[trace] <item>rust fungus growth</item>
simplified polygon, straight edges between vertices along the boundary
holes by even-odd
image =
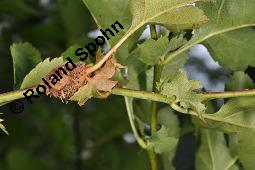
[[[55,85],[50,89],[47,89],[46,94],[50,96],[55,96],[53,97],[59,98],[66,101],[69,98],[82,86],[86,84],[86,77],[85,72],[88,67],[87,67],[82,63],[78,63],[76,64],[77,68],[73,69],[72,71],[68,72],[68,75],[64,75],[62,79]],[[49,72],[45,78],[46,79],[50,79],[50,76],[54,74],[61,66],[54,68],[50,73]]]

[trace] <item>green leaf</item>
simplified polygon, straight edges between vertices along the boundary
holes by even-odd
[[[249,64],[254,65],[255,61],[254,52],[253,48],[249,48],[247,52],[247,48],[253,46],[254,42],[252,37],[254,37],[254,32],[249,27],[255,26],[255,4],[253,0],[216,0],[216,2],[202,3],[197,6],[205,11],[205,15],[209,17],[209,22],[194,32],[193,38],[182,48],[171,55],[165,62],[169,62],[173,57],[187,50],[191,47],[202,42],[207,46],[215,59],[222,65],[230,69],[235,70],[244,70]],[[243,54],[248,55],[244,57]],[[242,47],[246,46],[245,48]]]
[[[14,88],[16,89],[20,87],[21,83],[24,78],[29,72],[32,68],[34,68],[40,61],[41,63],[41,57],[39,51],[32,46],[31,44],[27,43],[14,43],[10,48],[13,61],[14,77]]]
[[[150,39],[146,41],[144,43],[140,45],[134,50],[131,53],[123,63],[128,67],[128,74],[127,81],[128,79],[128,84],[124,84],[129,88],[136,89],[142,88],[140,83],[139,76],[141,77],[141,73],[145,72],[147,76],[146,81],[147,79],[149,83],[151,86],[150,78],[154,77],[149,72],[154,70],[148,70],[148,64],[153,65],[157,63],[159,63],[159,59],[162,58],[162,59],[166,56],[172,51],[178,48],[186,42],[182,35],[174,37],[169,43],[168,37],[166,35],[156,40]],[[167,81],[175,75],[177,70],[187,61],[187,55],[183,55],[176,58],[170,63],[166,65],[162,66],[163,67],[161,79],[163,83],[164,82]],[[148,88],[147,86],[147,90],[152,90]],[[136,59],[139,58],[139,60]]]
[[[165,95],[170,98],[174,98],[174,102],[181,107],[187,111],[189,110],[187,109],[192,109],[198,113],[202,113],[205,111],[206,107],[202,103],[203,100],[201,96],[193,91],[201,88],[199,81],[195,80],[188,80],[185,72],[178,72],[170,83],[163,83],[162,87],[160,88],[161,90],[161,94]]]
[[[255,10],[255,5],[253,0],[217,0],[217,3],[201,4],[201,8],[205,11],[206,15],[210,18],[210,22],[198,30],[197,35],[198,35],[195,39],[196,41],[208,39],[204,43],[208,48],[209,51],[216,60],[223,66],[232,70],[245,70],[249,64],[254,66],[255,61],[255,57],[253,48],[254,44],[255,33],[253,29],[247,28],[255,25],[255,15],[254,8]],[[242,55],[245,54],[245,57]]]
[[[170,29],[177,29],[194,28],[194,26],[198,26],[202,24],[207,21],[207,17],[203,15],[203,11],[196,7],[189,4],[199,1],[200,0],[189,0],[173,1],[175,2],[169,1],[159,1],[161,2],[150,0],[131,0],[130,3],[131,12],[133,16],[131,27],[129,29],[117,45],[119,45],[128,38],[145,25],[150,23],[157,24],[165,25]]]
[[[186,29],[190,29],[199,26],[204,23],[207,22],[207,18],[200,9],[195,6],[189,4],[196,2],[200,0],[186,0],[172,1],[168,1],[164,0],[159,2],[154,0],[132,0],[130,6],[131,4],[131,12],[133,16],[132,24],[130,30],[136,30],[142,26],[149,23],[154,23],[166,26],[167,27],[172,30]]]
[[[79,89],[69,100],[73,101],[77,101],[79,105],[84,105],[85,102],[89,99],[95,96],[96,96],[97,92],[96,93],[96,88],[91,85],[87,84],[85,85],[80,88]]]
[[[127,68],[128,73],[127,76],[128,84],[126,86],[129,88],[135,89],[139,89],[140,87],[139,79],[139,75],[141,75],[141,73],[146,71],[148,68],[148,66],[139,60],[137,58],[139,57],[135,54],[137,53],[132,52],[123,63],[127,66],[128,70]]]
[[[87,65],[92,63],[90,58],[88,56],[87,59],[85,61],[81,61],[79,56],[77,56],[75,55],[75,51],[79,48],[83,48],[79,45],[77,44],[73,44],[75,45],[70,46],[63,52],[62,52],[60,56],[62,56],[64,60],[64,61],[68,61],[67,58],[68,56],[74,63],[83,62]]]
[[[175,147],[178,142],[178,139],[174,137],[169,136],[169,129],[168,129],[164,126],[160,127],[162,128],[154,134],[153,133],[150,139],[148,139],[149,141],[148,145],[148,149],[153,149],[154,151],[155,152],[160,154],[167,151],[172,151]]]
[[[57,67],[63,64],[64,64],[64,62],[63,57],[58,57],[60,58],[55,58],[51,60],[48,58],[41,62],[33,69],[27,74],[23,81],[21,85],[21,89],[31,87],[31,86],[39,84],[42,80],[41,79],[47,75],[52,69]]]
[[[254,159],[255,155],[255,140],[254,136],[255,132],[255,97],[243,97],[241,98],[235,98],[231,99],[224,105],[222,107],[219,111],[214,114],[210,115],[203,115],[206,123],[201,122],[203,126],[223,131],[229,133],[237,133],[238,139],[238,154],[242,163],[246,169],[252,169],[255,165]]]
[[[158,112],[158,122],[159,124],[164,126],[168,129],[172,129],[168,131],[168,135],[174,137],[179,138],[180,134],[180,127],[178,118],[176,114],[174,114],[174,110],[173,110],[169,107],[162,107]]]
[[[238,151],[240,159],[246,169],[252,169],[255,165],[254,161],[255,153],[255,141],[254,135],[255,133],[255,108],[254,104],[255,102],[255,98],[253,97],[246,97],[242,98],[238,98],[229,100],[220,110],[220,111],[215,114],[216,117],[221,119],[222,120],[221,124],[220,122],[215,125],[221,128],[220,129],[232,132],[238,132],[237,135],[239,140]],[[221,126],[219,125],[222,124]]]
[[[249,66],[247,65],[254,66],[255,66],[255,49],[253,48],[255,45],[255,30],[252,28],[243,28],[245,29],[241,29],[234,31],[229,32],[215,36],[205,41],[204,43],[215,60],[219,61],[220,64],[224,67],[234,70],[245,70]]]
[[[244,72],[238,71],[239,72],[234,72],[234,73],[230,78],[227,84],[226,85],[226,89],[229,91],[239,90],[248,89],[252,89],[254,88],[254,84],[250,77],[246,74]]]
[[[139,45],[138,46],[136,50],[134,50],[134,51],[141,61],[149,65],[152,65],[159,64],[160,60],[160,59],[164,59],[165,55],[167,55],[167,53],[175,50],[183,45],[187,42],[185,38],[182,36],[178,36],[174,37],[169,43],[168,37],[167,35],[157,39],[159,40],[150,39],[144,42],[143,44]]]
[[[179,140],[180,134],[180,128],[179,121],[177,115],[175,115],[173,110],[169,107],[164,107],[158,111],[158,123],[164,126],[168,129],[171,129],[169,130],[168,131],[168,135],[172,137],[174,137]],[[174,158],[178,142],[174,145],[173,143],[170,149],[162,153],[162,158],[164,169],[169,170],[173,170],[175,169],[172,163],[173,158]],[[171,149],[172,148],[173,146],[173,149]]]
[[[75,50],[79,48],[81,48],[81,46],[77,44],[75,44],[69,47],[63,52],[62,53],[61,55],[66,62],[68,60],[65,58],[69,57],[73,62],[78,62],[80,61],[78,56],[75,55]]]
[[[238,142],[239,144],[238,138],[236,134],[228,134],[228,144],[229,142],[228,146],[229,144],[229,149],[232,156],[238,155]]]
[[[224,134],[221,132],[206,130],[201,130],[201,142],[200,146],[196,155],[196,169],[199,170],[236,170],[240,169],[235,165],[236,160],[237,162],[237,157],[233,158],[231,156],[224,137]]]
[[[87,34],[86,33],[90,31],[90,25],[92,24],[92,20],[89,14],[85,8],[84,9],[83,2],[80,0],[71,0],[73,1],[67,0],[63,0],[59,5],[59,11],[61,19],[63,26],[61,25],[66,32],[65,38],[69,41],[69,44],[77,43],[78,41],[82,44],[87,40],[88,40]]]
[[[109,96],[112,89],[116,86],[117,82],[118,81],[114,81],[110,80],[115,73],[117,69],[121,68],[120,64],[116,63],[114,59],[109,59],[111,60],[107,60],[103,67],[101,67],[101,69],[97,71],[93,77],[86,77],[86,81],[84,85],[70,98],[70,100],[75,101],[77,101],[80,106],[84,104],[89,98],[94,97],[101,98],[105,98]],[[98,54],[101,55],[101,53]]]
[[[240,98],[236,98],[230,99],[227,103],[223,105],[219,111],[214,114],[206,115],[204,115],[207,120],[208,118],[208,121],[206,125],[207,127],[219,129],[219,130],[231,133],[235,132],[248,131],[255,131],[255,116],[254,111],[255,113],[255,107],[254,102],[255,104],[255,98],[253,97],[244,97]]]
[[[91,13],[96,23],[100,28],[104,30],[111,27],[111,25],[117,21],[118,21],[122,24],[125,29],[120,31],[119,33],[115,34],[115,36],[110,38],[109,42],[111,45],[116,44],[119,40],[125,33],[130,26],[131,22],[131,16],[129,8],[129,0],[117,0],[119,1],[113,0],[109,0],[105,1],[101,0],[97,3],[96,4],[94,0],[83,0],[83,1]]]
[[[117,21],[121,23],[124,28],[125,29],[119,29],[119,32],[117,33],[108,40],[108,42],[110,46],[111,47],[119,42],[119,41],[126,33],[131,24],[132,18],[129,7],[130,0],[112,0],[104,1],[102,0],[98,3],[96,3],[92,0],[83,0],[83,1],[88,8],[92,15],[95,21],[99,28],[105,30],[109,28],[112,29],[111,26],[113,24]],[[116,53],[115,57],[119,63],[124,64],[122,65],[127,65],[127,64],[126,60],[130,54],[130,50],[134,47],[137,42],[137,41],[145,27],[141,27],[133,36],[130,35],[128,40],[126,40]],[[137,65],[141,63],[140,61],[140,63],[136,63]],[[143,67],[141,66],[139,65],[139,67]],[[105,10],[100,10],[103,9]]]
[[[231,134],[229,138],[229,142],[231,151],[233,153],[239,153],[239,156],[241,161],[244,165],[246,169],[251,169],[255,166],[253,157],[255,156],[255,139],[254,135],[255,136],[254,132],[248,131],[241,131],[243,132],[236,134],[238,135]],[[226,85],[226,89],[231,90],[241,90],[249,88],[250,89],[254,88],[254,84],[248,75],[247,75],[243,72],[238,71],[240,72],[235,72],[230,78],[229,82]],[[253,121],[255,124],[255,121],[253,117]]]
[[[184,53],[182,53],[182,54],[175,58],[170,62],[164,65],[163,68],[161,75],[160,82],[162,83],[167,82],[171,80],[172,80],[179,70],[188,60],[188,56]],[[164,57],[167,57],[171,54],[168,54]]]
[[[252,169],[255,167],[254,156],[255,158],[255,134],[254,132],[244,131],[242,132],[237,135],[239,140],[238,141],[238,152],[240,159],[241,162],[247,170]]]

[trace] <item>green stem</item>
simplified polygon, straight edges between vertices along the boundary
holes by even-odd
[[[112,94],[122,96],[126,96],[141,99],[155,101],[169,104],[173,102],[172,98],[168,98],[164,95],[157,93],[145,91],[128,89],[122,88],[114,88],[111,92]],[[204,99],[205,100],[209,100],[221,98],[243,97],[255,96],[255,89],[253,90],[231,91],[223,92],[215,92],[203,93],[201,94]],[[18,99],[24,98],[23,92],[24,93],[27,89],[20,89],[22,90],[18,90],[4,93],[0,94],[0,104],[9,102]],[[28,89],[32,89],[35,91],[35,88],[34,86]]]
[[[5,103],[7,103],[14,100],[24,98],[23,92],[24,93],[28,90],[26,89],[20,89],[22,90],[17,90],[13,91],[0,94],[0,104]],[[33,89],[35,92],[35,86],[34,86],[28,89]]]
[[[157,112],[158,108],[157,103],[156,101],[152,101],[151,104],[151,129],[152,133],[156,133],[157,131]]]
[[[109,58],[113,56],[113,55],[122,44],[139,28],[135,28],[137,29],[132,29],[127,31],[125,35],[121,38],[115,46],[111,48],[111,49],[100,61],[93,66],[87,69],[86,72],[87,75],[95,71],[101,67]]]
[[[209,100],[221,98],[225,98],[240,97],[244,97],[255,96],[255,91],[254,89],[252,90],[245,90],[235,91],[219,92],[213,92],[203,93],[202,96],[204,99],[205,100]]]
[[[151,170],[158,170],[157,159],[157,155],[152,151],[154,150],[148,150],[149,159],[150,163]]]
[[[158,104],[156,101],[152,101],[151,104],[151,133],[154,134],[157,132],[157,125],[158,119],[157,121]],[[154,67],[153,82],[153,92],[158,92],[156,85],[157,85],[156,83],[160,81],[161,75],[161,66],[156,64]],[[157,170],[158,168],[158,163],[157,158],[158,160],[157,154],[151,150],[148,151],[148,152],[150,160],[151,168],[151,170]],[[158,38],[156,28],[157,27],[153,24],[151,24],[150,27],[151,38],[155,40],[159,39]]]
[[[158,111],[157,105],[158,103],[154,101],[152,101],[151,106],[151,129],[152,133],[156,133],[157,129],[157,109]],[[158,92],[158,91],[156,87],[156,83],[160,81],[161,74],[161,70],[162,70],[160,65],[155,65],[154,68],[153,85],[153,92]],[[153,24],[150,25],[150,30],[151,38],[155,40],[158,38],[156,30],[156,26]]]
[[[155,40],[157,40],[158,36],[157,37],[156,26],[153,24],[150,25],[150,30],[151,38]]]
[[[158,106],[157,108],[158,103],[154,101],[152,101],[151,106],[151,127],[152,133],[157,131],[157,114]],[[159,92],[156,87],[157,85],[156,83],[160,81],[162,70],[162,66],[160,65],[156,65],[154,66],[154,70],[153,87],[153,92],[159,93]]]
[[[164,95],[156,93],[144,91],[136,90],[121,88],[114,88],[111,93],[115,95],[131,97],[136,98],[148,100],[160,102],[167,103],[171,102],[172,101],[164,96]],[[20,89],[22,90],[17,90],[0,94],[0,104],[6,103],[14,100],[24,98],[23,92],[24,93],[28,90],[26,89]],[[36,91],[34,86],[29,89],[33,89],[35,93],[33,94],[36,94]]]
[[[131,126],[134,136],[139,145],[144,149],[148,148],[147,147],[147,144],[140,136],[135,126],[134,119],[133,111],[131,110],[132,106],[132,103],[129,102],[129,98],[125,96],[124,99],[125,97],[125,102],[127,110],[128,116]]]
[[[168,98],[164,95],[158,93],[143,91],[138,90],[134,90],[122,88],[114,88],[111,93],[115,95],[125,96],[130,97],[142,99],[147,100],[155,101],[170,104],[168,103],[172,102],[172,100]]]

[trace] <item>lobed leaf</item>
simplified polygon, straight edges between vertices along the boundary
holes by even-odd
[[[176,138],[179,142],[180,132],[180,124],[177,115],[175,115],[173,110],[169,107],[164,107],[158,111],[158,122],[159,124],[164,126],[168,129],[172,129],[170,130],[168,130],[168,136],[170,136]],[[176,144],[172,143],[172,146],[167,150],[162,153],[162,160],[164,169],[173,170],[175,169],[173,163],[172,163],[175,156],[176,150],[178,145],[178,141]]]
[[[99,3],[96,3],[92,0],[83,0],[83,1],[89,10],[93,17],[96,23],[99,28],[104,30],[108,28],[112,29],[111,25],[117,21],[118,21],[123,25],[124,29],[118,30],[121,32],[116,33],[115,36],[111,36],[109,40],[108,39],[108,43],[111,47],[118,43],[121,38],[125,35],[132,22],[132,17],[130,12],[129,5],[130,1],[128,0],[117,0],[99,1]],[[127,59],[130,54],[131,48],[132,48],[136,45],[137,41],[145,27],[142,27],[134,35],[130,35],[128,40],[125,41],[123,45],[119,48],[114,57],[115,57],[118,62],[127,65],[127,63],[129,59]],[[142,63],[137,63],[136,61],[132,61],[132,63],[134,63],[139,67],[144,67],[140,65],[138,65]],[[105,10],[100,10],[103,9]]]
[[[155,152],[160,154],[167,151],[172,151],[175,147],[178,142],[178,139],[174,137],[169,136],[168,131],[170,130],[163,126],[161,128],[157,133],[153,134],[152,135],[150,139],[148,139],[149,141],[148,145],[148,149],[153,149],[154,151]]]
[[[23,79],[28,74],[30,70],[36,66],[40,61],[41,63],[41,57],[40,52],[31,45],[32,44],[26,43],[14,43],[10,48],[13,61],[14,82],[14,88],[16,89],[20,87]]]
[[[219,111],[214,114],[210,115],[204,115],[206,122],[201,124],[207,128],[211,128],[223,131],[229,133],[235,133],[238,138],[238,145],[237,143],[238,151],[238,155],[241,161],[246,169],[252,169],[255,165],[253,158],[255,157],[255,144],[254,140],[255,128],[255,108],[254,104],[255,102],[255,97],[244,97],[240,98],[235,98],[231,99],[224,105],[222,107]]]
[[[89,85],[85,85],[81,87],[80,88],[69,100],[73,101],[77,101],[80,106],[83,105],[84,105],[85,102],[91,98],[96,95],[97,92],[96,91],[95,87],[92,87],[94,86],[87,84]]]
[[[22,89],[25,88],[31,87],[31,86],[39,84],[42,80],[41,79],[47,75],[51,70],[65,63],[62,57],[58,57],[60,58],[55,58],[51,60],[48,58],[41,62],[33,69],[27,74],[22,83],[20,88]]]
[[[164,65],[163,68],[161,75],[160,82],[162,83],[159,83],[159,84],[170,81],[171,80],[172,80],[179,70],[179,69],[183,67],[184,65],[188,60],[189,59],[187,55],[183,53],[177,57],[172,59],[172,61]],[[165,57],[166,58],[172,53],[168,53]]]
[[[254,29],[248,28],[254,26],[255,26],[255,4],[253,0],[216,0],[215,2],[203,3],[196,5],[203,10],[208,17],[210,21],[206,24],[202,26],[198,29],[194,31],[194,35],[192,39],[184,46],[179,50],[171,55],[166,62],[170,61],[171,58],[183,52],[193,46],[197,44],[202,43],[207,47],[212,55],[219,63],[225,67],[235,71],[240,70],[245,70],[248,65],[254,66],[255,61],[254,52],[253,48],[247,48],[253,46],[254,42]],[[242,55],[247,53],[247,55],[245,56]]]
[[[237,134],[238,140],[238,145],[237,150],[238,148],[238,154],[240,158],[240,160],[244,167],[249,170],[249,169],[253,169],[255,165],[254,159],[255,155],[255,134],[254,132],[246,131],[241,132],[243,133],[239,133]]]
[[[209,19],[204,15],[202,10],[201,10],[195,6],[189,4],[201,1],[199,0],[178,0],[170,1],[164,0],[159,2],[154,0],[132,0],[130,4],[131,12],[133,16],[132,24],[130,30],[136,30],[145,24],[152,23],[163,25],[167,27],[172,30],[191,29],[199,26],[204,23]]]
[[[255,48],[254,50],[255,43],[254,38],[255,40],[255,30],[252,28],[242,28],[244,29],[240,29],[215,36],[205,41],[204,44],[208,49],[210,53],[216,61],[217,60],[224,67],[228,68],[232,70],[246,70],[246,69],[249,65],[251,66],[255,66]]]
[[[136,50],[134,50],[134,53],[138,56],[140,60],[148,65],[153,65],[158,64],[160,63],[160,59],[164,59],[164,58],[166,54],[177,49],[183,45],[187,42],[185,38],[182,36],[177,36],[170,40],[170,43],[167,35],[162,37],[157,40],[150,39],[144,42],[143,44],[139,45],[138,46]]]
[[[80,106],[84,104],[89,98],[94,97],[104,98],[111,94],[110,93],[113,87],[115,87],[118,82],[110,80],[115,73],[117,68],[121,68],[123,67],[114,61],[116,60],[110,59],[109,59],[100,70],[96,72],[94,76],[86,78],[86,84],[79,89],[69,100],[73,101],[77,101]]]
[[[196,155],[196,169],[199,170],[237,170],[239,169],[237,165],[235,165],[236,159],[231,156],[223,133],[215,131],[202,129],[200,132],[201,138],[201,142],[200,146]]]
[[[207,127],[219,129],[219,130],[230,133],[237,132],[249,131],[254,132],[255,130],[255,113],[254,115],[255,109],[255,104],[254,106],[255,98],[253,97],[243,97],[241,98],[236,98],[230,99],[227,103],[223,105],[219,111],[214,114],[210,115],[205,115],[205,118],[209,120],[208,121],[206,125]]]
[[[199,114],[204,112],[206,108],[202,102],[203,100],[200,94],[195,93],[194,90],[200,89],[201,87],[199,81],[195,80],[188,80],[185,72],[178,72],[175,76],[171,82],[162,84],[160,90],[161,88],[161,94],[165,95],[170,98],[174,98],[174,102],[188,112],[188,108],[193,110]]]

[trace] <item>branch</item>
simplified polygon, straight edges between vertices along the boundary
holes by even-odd
[[[24,98],[23,92],[24,94],[27,90],[28,89],[33,89],[36,95],[36,89],[35,91],[36,86],[33,86],[33,87],[25,89],[17,90],[13,91],[0,94],[0,107],[1,105],[1,104],[10,102],[14,100]]]
[[[168,98],[164,95],[157,93],[139,90],[135,90],[122,88],[115,88],[113,89],[112,89],[111,93],[115,95],[124,96],[142,99],[147,100],[155,101],[169,104],[173,103],[172,99]],[[209,100],[221,98],[243,97],[255,96],[255,89],[251,90],[234,91],[220,92],[213,92],[203,93],[201,94],[204,99],[205,100]],[[14,100],[24,98],[23,92],[24,93],[27,89],[21,89],[22,90],[18,90],[4,93],[0,94],[0,105],[4,103],[10,102]],[[34,89],[36,95],[35,85],[34,87],[28,88],[29,89]]]
[[[164,95],[158,93],[143,91],[138,90],[134,90],[122,88],[114,88],[111,93],[115,95],[131,97],[136,98],[148,100],[160,102],[169,104],[169,103],[173,102],[172,100],[168,98]]]
[[[255,96],[255,89],[251,90],[244,90],[234,91],[218,92],[212,92],[204,93],[202,94],[205,101],[206,100],[211,100],[220,98],[224,98],[241,97],[246,97]]]

